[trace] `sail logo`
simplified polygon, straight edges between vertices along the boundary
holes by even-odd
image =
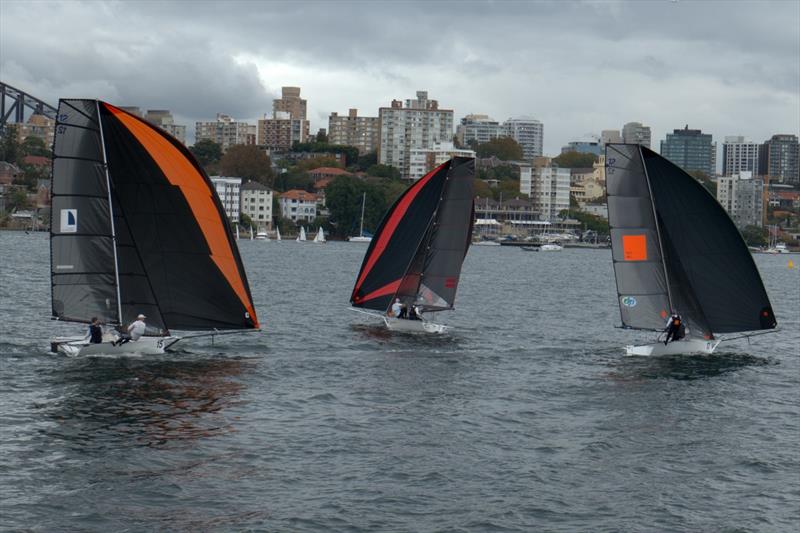
[[[625,296],[621,298],[621,303],[626,307],[632,308],[636,306],[637,305],[637,301],[635,297],[631,296]]]
[[[77,209],[61,209],[60,222],[61,233],[77,233],[77,225],[78,213]]]

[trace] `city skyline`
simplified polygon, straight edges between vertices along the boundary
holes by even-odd
[[[458,119],[471,113],[486,114],[500,121],[519,116],[535,117],[545,125],[544,152],[555,156],[563,145],[635,121],[651,126],[653,145],[686,124],[712,134],[716,142],[737,134],[762,143],[776,133],[800,133],[800,3],[688,2],[464,3],[455,11],[449,3],[426,4],[424,17],[398,16],[395,4],[253,3],[195,3],[188,21],[184,4],[166,2],[162,4],[57,2],[35,3],[4,1],[0,6],[0,79],[53,103],[60,97],[102,98],[117,104],[171,110],[177,124],[193,125],[222,113],[253,124],[270,111],[283,86],[302,86],[312,133],[326,127],[330,113],[356,108],[365,116],[376,116],[379,108],[425,89]],[[88,28],[79,42],[69,36],[76,26]],[[402,11],[414,12],[416,4],[404,2]],[[482,32],[465,31],[479,20]]]

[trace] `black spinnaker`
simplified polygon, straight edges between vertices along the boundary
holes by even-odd
[[[626,328],[661,330],[672,311],[681,314],[692,336],[712,338],[714,334],[772,329],[776,322],[766,291],[751,254],[737,229],[723,208],[699,182],[668,160],[644,147],[632,144],[607,144],[606,149],[606,178],[613,258],[622,322]]]
[[[453,308],[461,267],[471,241],[471,230],[474,216],[473,201],[474,158],[455,157],[424,176],[409,187],[388,211],[373,237],[364,259],[351,296],[351,305],[385,312],[397,296],[406,303],[416,305],[424,310],[435,311]]]
[[[67,99],[59,102],[54,145],[51,232],[52,317],[77,322],[87,322],[94,316],[109,324],[128,323],[141,312],[148,316],[148,325],[164,330],[257,329],[258,325],[245,272],[224,210],[208,177],[183,145],[157,127],[110,104],[94,100]]]

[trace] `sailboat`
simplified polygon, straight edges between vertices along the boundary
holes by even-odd
[[[253,227],[251,226],[249,227],[250,233],[250,240],[254,240],[254,238]]]
[[[307,241],[306,232],[304,226],[301,226],[299,235],[296,239],[297,242],[305,242]]]
[[[275,240],[279,242],[280,241],[282,240],[281,237],[280,231],[278,227],[276,225],[276,235]]]
[[[627,355],[662,355],[692,353],[712,353],[722,340],[716,334],[774,329],[777,323],[762,281],[749,250],[737,229],[725,211],[702,185],[681,169],[651,150],[636,144],[606,144],[606,174],[608,206],[614,268],[623,328],[662,331],[671,313],[678,313],[687,327],[686,338],[666,344],[659,342],[625,347]]]
[[[251,330],[259,327],[243,264],[223,207],[210,180],[185,146],[157,127],[121,109],[99,100],[63,99],[59,101],[52,168],[51,261],[52,317],[57,320],[87,324],[95,316],[103,324],[123,327],[144,313],[148,329],[142,339],[112,346],[112,334],[107,332],[101,344],[91,344],[79,337],[63,337],[52,340],[51,349],[70,355],[115,354],[159,354],[182,339],[170,333],[174,330],[216,333],[220,330]]]
[[[320,227],[319,227],[314,239],[313,242],[320,244],[321,243],[325,243],[327,242],[322,228]]]
[[[259,227],[258,231],[256,234],[256,240],[269,240],[269,238],[266,230]]]
[[[366,192],[364,192],[362,196],[362,206],[361,211],[360,230],[358,236],[352,236],[348,238],[348,242],[371,242],[372,236],[365,233],[364,228],[364,220],[365,208]]]
[[[453,309],[462,264],[470,244],[474,212],[473,198],[474,158],[454,157],[415,182],[406,190],[384,216],[367,251],[351,295],[351,303],[355,310],[381,318],[388,329],[415,332],[443,333],[448,329],[429,318],[433,313]],[[400,300],[411,316],[414,309],[419,320],[389,317],[387,313],[396,299]]]
[[[237,241],[240,239],[240,235],[238,223],[235,227],[235,237]]]

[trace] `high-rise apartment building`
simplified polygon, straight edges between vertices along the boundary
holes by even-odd
[[[759,170],[760,174],[770,176],[770,184],[776,181],[788,184],[800,185],[800,146],[797,135],[783,134],[775,134],[760,147]]]
[[[273,192],[267,187],[260,183],[252,181],[248,181],[242,185],[240,190],[241,194],[240,212],[248,216],[256,225],[260,229],[272,230],[272,220]]]
[[[711,134],[703,134],[701,130],[689,129],[687,125],[684,129],[676,129],[670,134],[666,134],[666,140],[662,141],[660,154],[687,172],[696,171],[701,171],[710,177],[714,177],[716,166],[716,153]]]
[[[650,149],[651,143],[651,132],[650,127],[645,126],[638,122],[629,122],[624,125],[622,131],[622,138],[624,143],[635,144],[640,144]]]
[[[224,208],[229,219],[233,222],[238,222],[240,217],[240,190],[242,179],[238,177],[210,176],[210,179],[214,186],[217,194]]]
[[[357,109],[349,109],[347,116],[339,116],[337,112],[332,112],[329,118],[328,137],[328,143],[333,144],[355,146],[361,154],[377,151],[380,140],[380,124],[379,117],[369,117],[363,116],[359,117]]]
[[[524,160],[532,160],[543,155],[543,124],[538,120],[528,117],[521,117],[519,118],[511,118],[505,121],[503,125],[506,131],[506,135],[514,139],[522,148]]]
[[[570,168],[560,168],[556,165],[548,164],[546,165],[520,166],[520,192],[529,196],[541,220],[551,221],[556,219],[561,211],[569,208],[570,198]]]
[[[744,171],[734,175],[717,178],[717,199],[730,216],[736,225],[741,228],[750,225],[762,227],[763,221],[764,187],[762,179],[753,177],[752,171]]]
[[[273,113],[284,112],[289,113],[290,117],[294,119],[307,120],[307,100],[300,98],[301,87],[282,87],[282,97],[278,99],[273,99]]]
[[[754,175],[760,175],[758,162],[759,150],[759,144],[748,141],[742,136],[726,136],[722,148],[722,176],[730,176],[743,172],[750,172]]]
[[[218,113],[216,121],[210,122],[196,122],[196,131],[195,142],[207,139],[221,145],[224,152],[233,145],[256,145],[256,126],[243,122],[236,121],[229,115]]]
[[[169,110],[147,110],[144,116],[145,119],[168,133],[177,139],[182,143],[185,144],[186,140],[186,126],[184,125],[175,124],[173,116]]]
[[[27,122],[16,124],[17,140],[21,143],[28,137],[36,137],[41,139],[48,148],[52,147],[54,138],[55,128],[55,120],[41,114],[34,114],[29,117]]]
[[[452,142],[444,142],[440,143],[436,143],[430,148],[420,148],[412,149],[409,162],[409,178],[416,181],[435,168],[449,160],[450,158],[458,156],[463,157],[475,157],[475,153],[473,150],[456,148]]]
[[[300,98],[300,87],[282,87],[282,97],[273,101],[273,109],[272,116],[265,115],[263,119],[258,120],[257,127],[257,144],[266,148],[268,152],[284,152],[290,150],[295,142],[306,142],[309,138],[309,122],[306,118],[307,103],[305,99]]]
[[[429,99],[427,91],[417,91],[415,100],[407,99],[404,106],[400,100],[393,100],[390,107],[379,108],[380,142],[378,152],[378,163],[393,166],[399,170],[403,178],[410,179],[410,156],[413,149],[432,148],[435,143],[451,142],[453,135],[453,110],[439,109],[438,101]]]
[[[622,137],[619,130],[602,130],[600,138],[600,141],[603,145],[611,143],[622,143]]]
[[[479,114],[470,114],[461,119],[460,123],[456,129],[456,136],[459,143],[463,146],[474,146],[485,143],[501,137],[509,136],[505,126],[487,115]]]

